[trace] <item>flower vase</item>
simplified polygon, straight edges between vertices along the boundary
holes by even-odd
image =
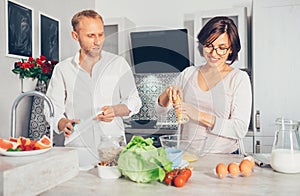
[[[45,94],[47,90],[47,86],[46,82],[42,81],[43,80],[39,80],[38,79],[37,84],[35,88],[35,90],[41,92]]]
[[[38,81],[37,79],[27,78],[22,78],[21,81],[21,91],[22,93],[30,91],[34,91],[36,87]]]

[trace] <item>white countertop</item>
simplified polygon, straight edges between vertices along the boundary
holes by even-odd
[[[78,153],[75,149],[58,147],[54,147],[46,152],[45,150],[39,151],[31,151],[6,153],[2,152],[1,154],[6,154],[11,156],[4,156],[0,155],[0,196],[36,195],[67,181],[78,175],[79,169]],[[31,154],[31,156],[24,156],[27,154]]]
[[[99,178],[97,174],[97,169],[93,169],[85,172],[81,171],[76,177],[49,190],[40,195],[70,195],[74,196],[79,195],[123,195],[139,195],[143,196],[150,195],[182,195],[186,196],[195,195],[246,195],[300,195],[300,174],[284,174],[273,171],[271,167],[263,168],[255,166],[253,174],[248,177],[226,177],[222,179],[217,178],[214,174],[213,169],[219,162],[223,162],[227,164],[231,162],[239,162],[244,158],[240,155],[222,154],[209,154],[204,156],[199,160],[190,165],[194,168],[192,176],[183,188],[177,188],[173,186],[167,186],[164,184],[159,182],[155,182],[148,184],[136,183],[124,178],[108,180]]]

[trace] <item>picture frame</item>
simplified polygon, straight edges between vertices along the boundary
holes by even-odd
[[[216,16],[226,16],[232,19],[237,27],[238,29],[241,45],[241,49],[238,55],[238,59],[232,64],[233,67],[241,69],[247,69],[248,67],[248,41],[247,14],[247,8],[245,7],[236,7],[238,8],[234,8],[215,10],[207,10],[195,13],[194,33],[195,41],[197,40],[197,36],[201,29],[206,23],[207,21]],[[198,45],[196,42],[194,45],[194,64],[197,65],[201,65],[205,63],[206,62],[204,57],[202,57],[199,53]]]
[[[33,10],[29,7],[16,2],[11,0],[6,0],[6,52],[6,56],[14,58],[21,58],[33,56],[34,50],[34,32],[33,28],[34,24],[33,15]]]
[[[40,55],[44,55],[49,60],[54,60],[59,61],[60,59],[60,22],[59,20],[44,13],[40,12],[39,13],[39,47],[40,45],[39,50]]]

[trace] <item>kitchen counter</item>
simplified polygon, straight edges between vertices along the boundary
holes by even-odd
[[[16,156],[4,156],[0,155],[0,195],[6,196],[23,195],[36,195],[67,181],[78,175],[79,171],[79,165],[78,154],[76,150],[70,148],[54,147],[48,151],[40,154],[34,154],[39,152],[38,151],[22,152],[12,152]],[[19,156],[23,153],[32,153],[32,156]]]
[[[233,161],[235,162],[239,162],[244,158],[240,155],[222,154],[209,154],[202,157],[196,162],[190,164],[194,168],[192,176],[183,188],[177,188],[173,186],[166,186],[165,184],[158,182],[154,182],[149,184],[135,183],[125,178],[113,179],[102,179],[98,177],[96,168],[88,171],[81,171],[76,177],[49,190],[41,194],[43,196],[54,195],[52,196],[61,195],[116,195],[140,195],[144,196],[149,195],[185,195],[225,195],[229,194],[232,195],[299,195],[300,191],[300,174],[284,174],[273,171],[271,167],[263,168],[255,166],[254,171],[250,177],[225,177],[224,179],[220,179],[215,176],[213,170],[216,165],[220,162],[228,164]]]

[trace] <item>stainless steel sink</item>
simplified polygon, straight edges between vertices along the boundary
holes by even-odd
[[[46,101],[47,105],[49,106],[50,112],[50,117],[54,117],[54,108],[52,103],[50,99],[44,94],[40,92],[36,91],[30,91],[21,94],[15,99],[12,106],[11,115],[11,135],[12,137],[16,137],[16,109],[20,101],[25,97],[33,96],[37,96],[41,98]]]

